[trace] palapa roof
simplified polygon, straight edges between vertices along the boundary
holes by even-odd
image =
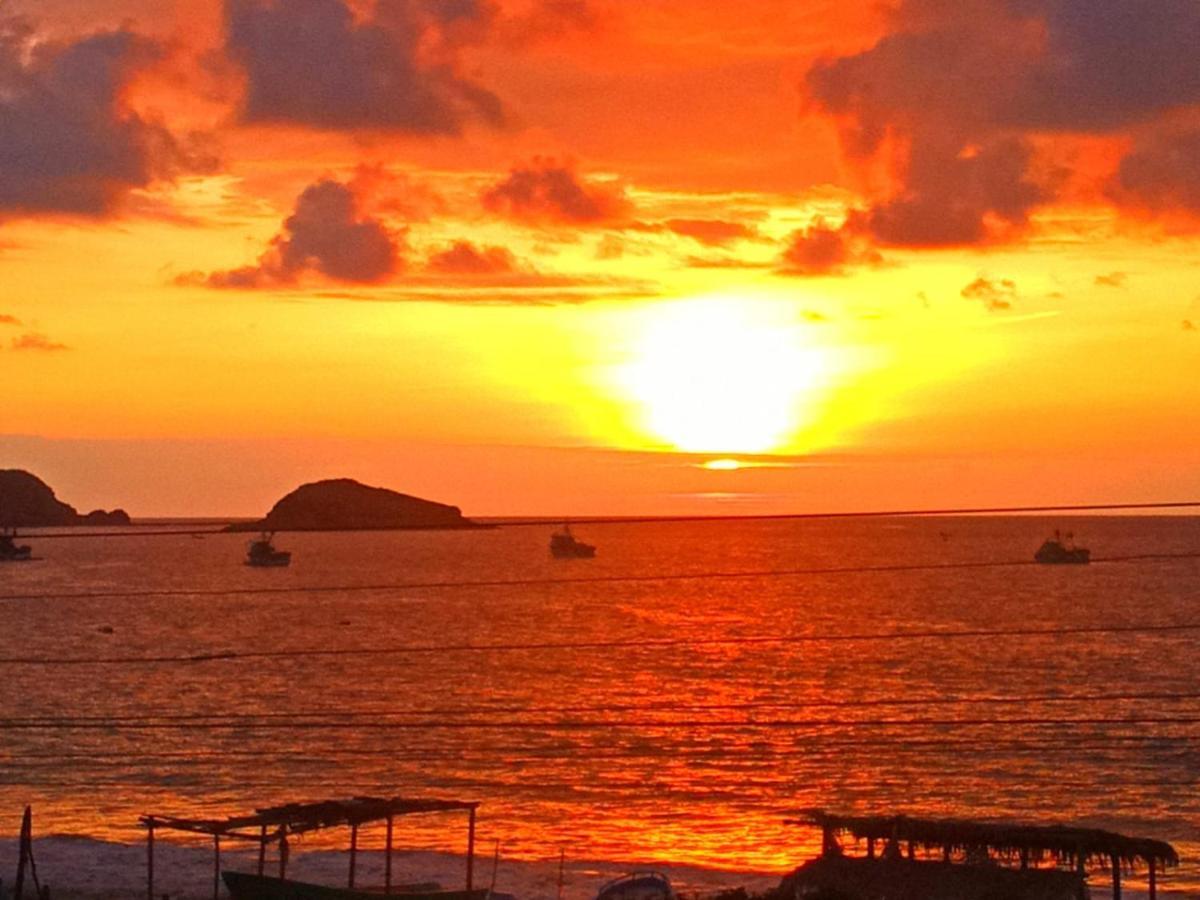
[[[157,827],[256,841],[261,841],[261,835],[245,832],[241,829],[265,828],[280,833],[296,834],[332,827],[360,824],[413,814],[452,811],[472,811],[479,806],[479,802],[403,797],[384,798],[360,796],[351,799],[289,804],[256,809],[253,814],[217,819],[195,819],[161,815],[142,815],[139,820],[144,827]]]
[[[799,819],[789,820],[790,824],[815,825],[835,832],[848,833],[857,839],[896,840],[913,843],[928,848],[945,848],[964,850],[983,849],[1003,855],[1029,854],[1034,860],[1049,856],[1061,862],[1092,861],[1106,862],[1115,857],[1128,866],[1139,863],[1173,866],[1179,865],[1179,856],[1171,843],[1147,838],[1131,837],[1098,829],[1060,825],[1039,825],[947,819],[916,818],[903,815],[881,816],[855,816],[830,813],[820,809],[803,810]]]

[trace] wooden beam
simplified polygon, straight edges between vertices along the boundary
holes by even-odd
[[[469,814],[467,858],[466,863],[466,890],[469,892],[473,890],[474,866],[474,855],[476,824],[476,810],[471,808]]]
[[[154,867],[155,827],[156,824],[154,818],[149,818],[146,823],[147,831],[147,900],[154,900],[154,878],[155,874]]]
[[[1119,858],[1116,854],[1112,854],[1111,858],[1113,887],[1112,892],[1112,900],[1121,900],[1122,896],[1121,875],[1121,862]]]
[[[1152,857],[1149,861],[1148,882],[1148,888],[1149,900],[1156,900],[1157,894],[1157,877],[1156,860]]]
[[[287,837],[287,830],[286,826],[281,826],[279,833],[279,878],[282,880],[286,878],[286,872],[288,859],[289,849]]]
[[[213,886],[213,900],[219,900],[220,890],[221,857],[220,842],[220,835],[213,835],[214,847],[214,863]]]
[[[385,894],[390,895],[392,891],[393,837],[394,817],[388,816],[386,820],[386,838],[385,861]]]
[[[23,895],[25,872],[27,861],[31,856],[32,828],[32,818],[31,806],[26,806],[23,815],[19,841],[19,859],[15,885],[14,900],[23,900]]]
[[[264,874],[265,864],[265,858],[267,842],[267,825],[261,826],[258,859],[257,873],[261,878]]]
[[[358,824],[351,824],[348,887],[354,890],[356,877],[356,867],[358,828]]]

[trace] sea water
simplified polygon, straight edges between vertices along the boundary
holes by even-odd
[[[550,528],[526,525],[478,531],[279,535],[275,543],[295,555],[288,569],[243,566],[245,535],[31,539],[40,562],[0,565],[0,836],[0,859],[16,860],[15,838],[24,804],[33,805],[40,877],[56,888],[130,897],[145,889],[141,814],[221,817],[281,803],[369,794],[479,800],[477,882],[530,898],[555,897],[561,856],[567,897],[589,897],[601,879],[635,867],[670,865],[677,880],[695,889],[768,886],[816,851],[820,835],[785,821],[806,809],[1082,824],[1172,841],[1185,860],[1162,881],[1163,891],[1200,897],[1200,630],[1124,630],[1200,623],[1200,557],[1200,521],[1188,518],[976,518],[591,524],[575,531],[600,549],[595,560],[555,561],[546,551]],[[397,828],[397,880],[462,883],[465,815],[417,816]],[[159,831],[158,883],[174,897],[211,896],[212,844]],[[345,879],[345,829],[297,840],[289,874],[335,884]],[[1069,531],[1099,559],[1177,553],[1185,556],[1076,566],[974,565],[1026,561],[1053,528]],[[360,884],[382,880],[382,828],[361,832]],[[229,846],[225,866],[253,870],[254,851]],[[1094,895],[1103,895],[1107,875],[1093,873]],[[1124,879],[1136,893],[1145,875]]]

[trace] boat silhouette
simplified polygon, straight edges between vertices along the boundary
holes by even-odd
[[[1056,529],[1054,536],[1045,540],[1034,556],[1035,561],[1041,564],[1056,565],[1073,565],[1088,564],[1090,560],[1090,549],[1075,547],[1073,543],[1073,535],[1068,532],[1064,540]]]
[[[32,550],[29,545],[16,545],[17,532],[15,528],[10,530],[6,529],[0,533],[0,562],[11,562],[28,561],[32,559]]]
[[[263,532],[257,540],[252,541],[248,544],[246,564],[255,567],[287,567],[290,563],[292,553],[288,551],[280,551],[274,548],[272,541],[274,533]]]
[[[572,533],[569,525],[564,523],[562,531],[553,534],[550,543],[550,553],[554,558],[565,559],[591,558],[596,555],[596,547],[576,539]]]

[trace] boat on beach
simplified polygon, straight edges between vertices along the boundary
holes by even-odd
[[[377,890],[358,890],[320,885],[268,876],[227,871],[220,873],[232,900],[378,900],[382,893]],[[430,890],[407,890],[397,885],[392,893],[407,900],[485,900],[490,892],[485,889],[448,891]]]
[[[564,524],[562,530],[553,534],[550,543],[550,553],[554,558],[566,559],[593,558],[596,554],[596,547],[578,540],[572,533],[569,524]]]
[[[1034,556],[1035,561],[1041,564],[1056,565],[1075,565],[1088,564],[1090,560],[1090,549],[1074,547],[1072,534],[1068,532],[1064,540],[1056,529],[1054,536],[1045,540]]]
[[[606,883],[596,895],[596,900],[674,900],[676,894],[668,877],[662,873],[651,871],[629,873]]]
[[[17,533],[15,528],[4,530],[0,535],[0,562],[15,562],[28,561],[32,559],[32,548],[27,545],[20,545],[16,544]]]
[[[273,545],[272,540],[274,536],[273,532],[263,532],[257,540],[252,541],[248,544],[246,564],[255,567],[285,567],[289,565],[291,560],[291,551],[278,551]]]

